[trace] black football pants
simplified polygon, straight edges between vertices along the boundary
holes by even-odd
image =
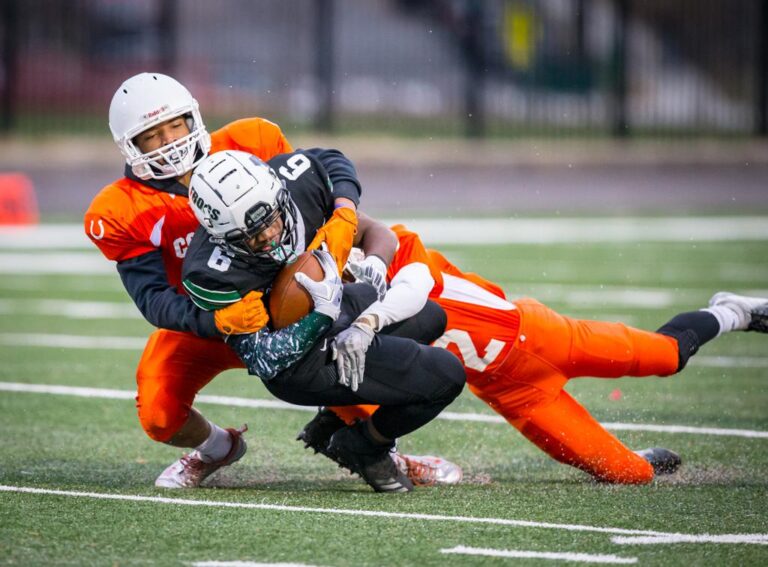
[[[339,384],[335,362],[331,358],[331,342],[333,337],[347,327],[363,309],[375,300],[375,294],[369,286],[354,284],[345,286],[342,314],[329,333],[295,366],[264,383],[268,390],[279,399],[298,405],[322,406],[339,406],[365,404],[377,404],[381,406],[371,418],[375,429],[384,436],[393,439],[412,432],[433,419],[461,393],[465,380],[465,372],[459,360],[448,351],[423,344],[434,340],[442,334],[445,324],[445,314],[439,306],[431,302],[418,314],[411,319],[388,327],[376,335],[366,354],[364,379],[357,392]]]

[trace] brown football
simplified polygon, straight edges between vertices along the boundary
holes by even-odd
[[[301,254],[296,261],[283,267],[276,278],[272,286],[269,299],[269,309],[272,326],[276,329],[281,329],[297,321],[309,313],[313,306],[311,295],[294,278],[294,274],[301,272],[316,281],[321,281],[325,275],[319,262],[312,253],[308,251]]]

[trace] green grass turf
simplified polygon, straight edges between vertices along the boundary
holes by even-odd
[[[644,487],[619,487],[596,484],[579,471],[551,461],[507,425],[438,420],[400,442],[406,452],[439,454],[463,464],[467,483],[453,488],[423,488],[404,496],[380,496],[321,457],[313,456],[292,439],[312,414],[301,410],[259,410],[204,404],[198,407],[211,419],[229,427],[248,421],[249,452],[241,462],[212,479],[210,489],[179,493],[153,489],[153,478],[181,452],[150,441],[139,428],[131,401],[0,391],[0,484],[62,490],[288,506],[480,517],[693,534],[768,533],[768,439],[702,435],[620,431],[615,433],[631,447],[666,446],[681,452],[686,463],[679,473]],[[762,565],[768,563],[768,546],[722,544],[616,545],[609,534],[562,529],[393,518],[376,518],[312,512],[203,507],[0,492],[0,565],[178,565],[204,561],[242,561],[328,565],[492,565],[553,563],[549,561],[444,555],[439,550],[459,546],[516,550],[601,554],[636,557],[640,565]],[[500,282],[512,297],[531,294],[563,313],[583,317],[616,318],[654,329],[678,311],[697,308],[717,289],[766,290],[768,269],[766,244],[733,242],[700,245],[661,243],[652,244],[449,247],[443,250],[462,267]],[[761,365],[721,367],[694,363],[679,376],[663,379],[573,380],[567,389],[601,421],[687,425],[768,431],[768,369]],[[70,349],[0,345],[0,381],[132,390],[138,351]],[[116,276],[31,276],[4,274],[0,282],[0,300],[128,301]],[[140,319],[80,319],[16,312],[0,317],[0,332],[142,337],[151,329]],[[670,293],[675,304],[649,308],[599,301],[580,303],[569,292],[659,289]],[[723,337],[702,349],[701,356],[768,358],[765,336],[739,333]],[[216,379],[203,393],[270,399],[259,381],[233,370]],[[491,414],[488,408],[466,391],[449,410]],[[622,395],[617,401],[610,394],[618,388]]]

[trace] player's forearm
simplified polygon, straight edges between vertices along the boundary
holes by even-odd
[[[358,227],[358,231],[355,237],[354,244],[356,247],[361,248],[366,256],[375,255],[382,259],[385,265],[389,265],[393,258],[398,245],[398,240],[396,235],[387,226],[363,213],[358,211],[359,222]]]
[[[178,294],[175,289],[168,284],[160,254],[152,252],[117,264],[117,268],[126,289],[145,319],[153,325],[159,328],[193,333],[204,338],[218,337],[213,314],[197,308],[187,296]]]
[[[331,318],[316,312],[312,312],[299,321],[282,329],[275,331],[262,330],[257,333],[246,335],[234,335],[227,341],[248,369],[249,374],[257,376],[263,380],[270,380],[297,362],[312,348],[317,341],[330,327],[332,323]]]
[[[427,266],[421,263],[412,263],[401,269],[392,280],[389,288],[383,300],[375,302],[362,312],[360,318],[371,315],[375,316],[377,324],[375,328],[376,332],[388,325],[400,322],[420,312],[428,300],[429,293],[434,285],[434,281]]]

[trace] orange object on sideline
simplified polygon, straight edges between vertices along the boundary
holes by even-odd
[[[37,201],[32,183],[26,175],[19,173],[2,173],[0,177],[0,225],[7,224],[19,225],[24,224],[37,224],[39,220]]]

